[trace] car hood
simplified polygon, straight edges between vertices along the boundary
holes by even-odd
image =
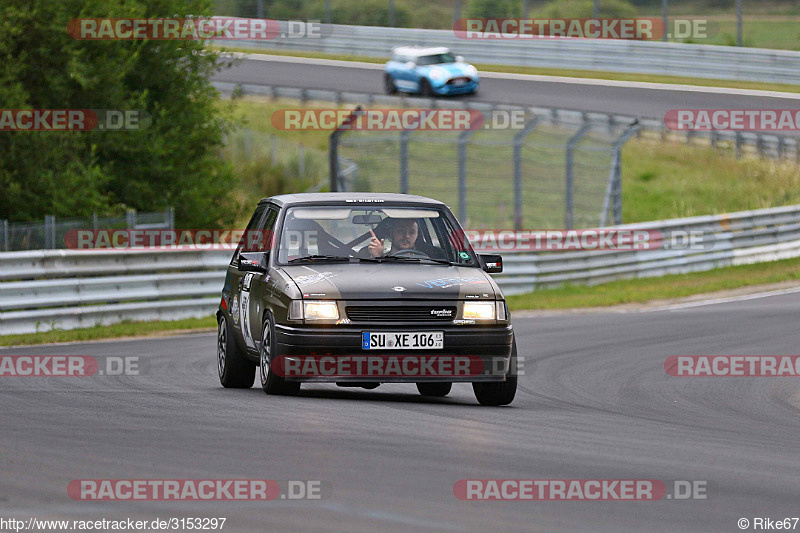
[[[418,263],[350,263],[346,264],[328,263],[324,264],[284,266],[284,270],[296,284],[306,299],[320,298],[353,300],[416,299],[429,299],[433,300],[470,298],[477,299],[495,299],[494,286],[485,272],[477,268]]]
[[[465,76],[469,77],[470,75],[467,71],[470,65],[466,63],[445,63],[447,64],[442,64],[420,67],[428,70],[439,69],[446,71],[448,78],[459,77]]]

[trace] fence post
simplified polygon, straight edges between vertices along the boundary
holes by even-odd
[[[739,130],[737,130],[735,135],[736,157],[739,160],[742,156],[742,132]]]
[[[93,230],[96,231],[99,229],[99,218],[97,214],[98,213],[93,213],[92,218]]]
[[[55,215],[45,215],[45,249],[55,249]]]
[[[130,229],[134,229],[136,224],[136,213],[135,209],[128,209],[126,212],[126,220],[127,228]]]
[[[169,210],[169,222],[168,220],[169,225],[168,229],[173,230],[175,229],[175,211],[174,207],[170,207]]]
[[[4,251],[8,251],[9,249],[9,230],[8,225],[9,227],[8,220],[4,218],[3,223],[3,233]]]
[[[348,116],[343,123],[334,130],[329,137],[329,184],[330,192],[338,192],[339,188],[338,184],[339,180],[338,157],[338,150],[339,138],[349,129],[352,122],[356,120],[359,115],[363,114],[360,104]]]
[[[536,115],[528,122],[523,129],[515,135],[514,140],[513,152],[514,170],[514,230],[521,230],[523,223],[522,167],[521,160],[521,148],[524,140],[530,132],[532,132],[542,117],[540,115]]]
[[[600,227],[604,227],[607,222],[609,204],[612,204],[614,225],[622,224],[621,172],[621,148],[631,137],[637,133],[640,128],[638,119],[629,125],[626,129],[612,144],[613,158],[602,209],[600,217]]]
[[[298,146],[298,173],[300,178],[304,177],[305,173],[305,160],[304,145],[300,144]]]
[[[458,141],[458,193],[459,199],[458,218],[462,225],[466,225],[467,211],[467,195],[466,172],[466,147],[468,140],[475,130],[469,129],[459,134]]]
[[[574,150],[575,146],[591,127],[586,118],[584,113],[584,120],[583,124],[579,129],[567,142],[566,149],[565,172],[565,183],[566,187],[565,194],[565,229],[573,229],[574,221],[574,201],[573,197],[574,191],[574,172],[573,168]]]
[[[399,140],[399,157],[400,179],[400,194],[408,194],[409,187],[408,164],[408,149],[409,139],[411,132],[410,130],[404,130],[400,133]]]

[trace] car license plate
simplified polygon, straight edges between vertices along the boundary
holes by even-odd
[[[454,85],[457,86],[462,86],[466,84],[466,81],[462,79],[458,79],[454,80]]]
[[[443,331],[426,331],[424,332],[362,332],[362,347],[364,350],[387,349],[443,349]]]

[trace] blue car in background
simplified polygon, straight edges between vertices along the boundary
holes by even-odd
[[[395,48],[391,58],[385,65],[384,80],[385,91],[390,95],[397,92],[418,93],[426,97],[438,95],[474,94],[479,89],[479,79],[477,68],[464,62],[462,57],[453,55],[448,48],[438,47],[425,48],[408,46]]]

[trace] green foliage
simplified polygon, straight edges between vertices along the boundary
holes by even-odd
[[[230,190],[233,180],[232,167],[217,157],[226,125],[215,103],[217,94],[207,77],[218,70],[216,54],[203,54],[201,41],[93,41],[72,39],[66,32],[67,21],[77,18],[125,17],[148,18],[210,14],[207,0],[5,0],[0,7],[0,100],[5,108],[60,109],[112,109],[145,111],[152,119],[139,131],[48,132],[3,132],[0,139],[0,217],[23,221],[41,218],[45,214],[85,216],[95,212],[120,212],[127,206],[148,212],[175,205],[178,224],[196,227],[225,224],[233,218]]]
[[[465,15],[468,18],[513,18],[522,16],[522,7],[521,2],[510,0],[472,0],[468,3]]]
[[[387,0],[331,0],[331,21],[335,24],[342,24],[376,26],[389,26],[389,5]],[[395,2],[395,27],[411,27],[411,15],[407,6],[402,2]],[[325,20],[324,0],[312,0],[306,4],[306,11],[311,19]],[[270,12],[270,18],[281,18],[277,5]],[[288,14],[282,18],[299,18],[298,14],[292,15]],[[272,14],[277,12],[277,16]]]
[[[556,0],[544,6],[540,12],[537,12],[537,16],[544,18],[591,18],[593,15],[593,0]],[[632,18],[636,16],[637,12],[636,8],[629,2],[625,0],[600,0],[599,5],[599,17],[604,18]]]

